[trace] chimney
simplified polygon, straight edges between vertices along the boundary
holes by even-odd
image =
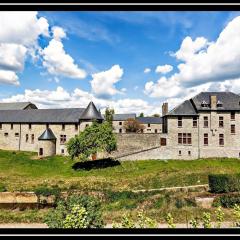
[[[168,103],[166,102],[162,104],[162,116],[166,115],[168,112]]]
[[[215,95],[211,95],[210,98],[210,103],[211,109],[216,109],[217,107],[217,96]]]

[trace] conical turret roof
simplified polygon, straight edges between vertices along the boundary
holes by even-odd
[[[51,129],[49,128],[48,127],[38,139],[39,140],[56,140],[56,138]]]
[[[83,112],[81,116],[81,119],[86,120],[103,120],[103,118],[101,114],[97,109],[93,102],[91,101],[88,105],[86,109]]]

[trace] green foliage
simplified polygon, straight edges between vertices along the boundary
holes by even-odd
[[[198,227],[200,223],[199,222],[199,218],[197,217],[192,219],[191,218],[190,222],[189,222],[193,229],[194,228],[198,228]]]
[[[220,205],[215,212],[216,215],[217,223],[216,227],[219,228],[220,228],[222,223],[224,219],[224,211],[223,213],[222,209]]]
[[[171,214],[172,213],[168,213],[165,218],[165,219],[167,223],[169,228],[176,228],[176,225],[174,224],[174,220]]]
[[[202,219],[204,229],[205,228],[211,228],[211,214],[209,213],[203,212]]]
[[[57,204],[57,207],[49,212],[45,219],[45,223],[51,228],[100,228],[104,226],[102,218],[102,213],[100,203],[97,199],[87,195],[69,195],[66,200],[64,199],[60,199]]]
[[[107,152],[109,153],[117,149],[117,144],[116,137],[112,130],[112,126],[107,122],[101,123],[93,122],[93,124],[87,128],[77,136],[73,138],[71,138],[67,144],[67,148],[68,152],[72,159],[77,158],[82,161],[87,161],[89,156],[98,152]]]
[[[113,116],[115,112],[114,109],[110,109],[107,107],[105,111],[105,119],[112,127]]]
[[[235,217],[236,217],[235,227],[236,225],[236,227],[240,227],[240,205],[235,204],[234,207],[234,212],[233,212]]]
[[[124,214],[121,220],[120,224],[119,224],[115,222],[113,223],[112,227],[115,228],[136,228],[134,221],[130,218],[129,214]]]
[[[144,117],[144,113],[140,113],[139,116],[140,117]]]
[[[153,117],[160,117],[160,114],[153,114]]]
[[[7,190],[5,186],[1,183],[0,184],[0,192],[6,192]]]
[[[233,208],[235,204],[240,204],[240,194],[228,194],[226,195],[220,196],[215,199],[214,202],[213,206],[221,206],[225,208]]]
[[[216,193],[224,193],[231,192],[240,191],[240,174],[211,174],[208,176],[209,182],[209,187],[211,192]]]
[[[157,228],[157,222],[154,220],[150,218],[145,215],[144,215],[143,211],[139,211],[137,218],[138,216],[138,227],[143,228]]]
[[[184,207],[185,203],[184,204],[184,200],[180,199],[176,199],[176,201],[175,205],[178,209]]]

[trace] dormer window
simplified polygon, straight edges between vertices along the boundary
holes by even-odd
[[[219,99],[217,102],[217,107],[222,107],[223,105],[223,104]]]
[[[201,104],[202,107],[208,107],[208,104],[204,99]]]

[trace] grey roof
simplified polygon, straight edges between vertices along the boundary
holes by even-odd
[[[34,103],[28,102],[19,102],[5,103],[1,102],[0,105],[0,110],[21,110],[25,109],[30,106],[32,108],[37,109],[36,105],[32,104]]]
[[[99,120],[103,120],[103,118],[101,114],[97,109],[93,102],[90,102],[87,107],[84,111],[81,116],[81,119],[86,120],[95,120],[93,119]]]
[[[187,100],[185,101],[181,104],[176,107],[168,113],[167,112],[166,116],[173,116],[177,115],[190,116],[198,115],[193,106],[190,100]]]
[[[68,108],[64,109],[38,109],[16,110],[1,110],[0,113],[0,122],[3,123],[78,123],[84,110],[84,108]]]
[[[56,140],[56,138],[51,129],[49,128],[48,127],[38,139],[39,140]]]
[[[240,110],[240,96],[234,93],[230,92],[202,92],[192,98],[192,100],[195,106],[198,111],[205,110],[211,110],[210,106],[206,107],[202,107],[201,104],[204,101],[209,104],[210,104],[210,97],[211,95],[215,95],[217,97],[217,101],[219,101],[222,103],[222,107],[217,108],[220,110]]]
[[[122,121],[126,120],[130,118],[134,118],[135,119],[136,118],[136,114],[135,113],[132,113],[128,114],[114,114],[113,117],[113,121]]]
[[[142,123],[145,124],[162,124],[162,117],[137,117],[137,120]]]

